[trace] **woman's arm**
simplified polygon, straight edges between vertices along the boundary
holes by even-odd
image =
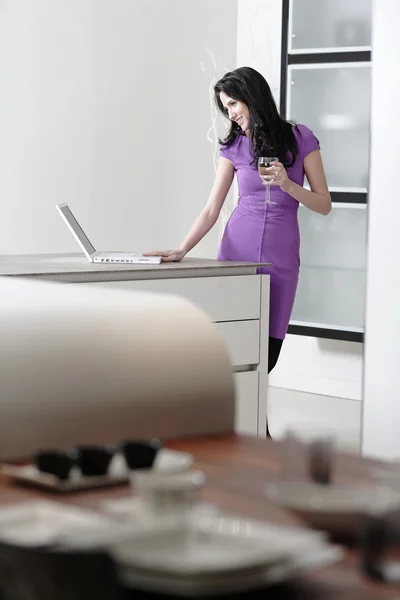
[[[312,210],[323,215],[327,215],[331,210],[331,199],[327,184],[320,151],[315,149],[307,155],[304,160],[304,170],[310,185],[311,191],[306,189],[292,181],[288,178],[286,170],[282,164],[278,162],[271,163],[271,172],[275,166],[275,178],[269,185],[279,185],[283,191],[289,194],[300,203]],[[268,180],[267,176],[264,181]]]
[[[210,192],[206,205],[196,219],[184,240],[175,250],[169,250],[155,251],[144,254],[147,256],[162,256],[164,262],[179,261],[192,249],[196,246],[211,229],[215,225],[233,180],[234,174],[234,167],[232,162],[228,159],[224,157],[220,157],[213,185]]]
[[[306,189],[291,181],[289,187],[285,191],[298,201],[308,208],[323,215],[327,215],[331,210],[331,199],[324,170],[321,154],[320,150],[314,150],[304,158],[304,170],[308,181],[310,185],[311,191]]]
[[[201,241],[202,238],[209,232],[216,222],[218,218],[223,205],[233,180],[234,174],[234,170],[233,163],[222,156],[219,161],[215,178],[209,197],[205,206],[195,221],[188,234],[179,247],[185,254]]]

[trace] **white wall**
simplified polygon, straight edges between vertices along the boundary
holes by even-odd
[[[400,277],[399,273],[400,241],[399,231],[400,215],[400,201],[397,158],[398,154],[396,129],[400,102],[400,88],[398,59],[400,51],[398,24],[400,20],[400,3],[396,0],[374,0],[373,12],[372,110],[371,121],[371,140],[368,249],[368,263],[363,416],[363,450],[364,454],[387,458],[400,458],[400,452],[400,295]]]
[[[262,73],[267,80],[279,108],[280,91],[281,45],[282,11],[282,0],[238,0],[238,14],[237,29],[238,33],[237,46],[237,66],[250,66]]]
[[[0,157],[2,168],[0,183],[1,208],[0,253],[71,252],[78,248],[53,207],[58,202],[69,202],[95,246],[101,249],[143,250],[178,245],[206,201],[214,174],[215,128],[221,133],[221,123],[210,103],[210,85],[227,70],[236,67],[236,0],[56,0],[6,0],[0,3],[0,70],[2,74],[0,101]],[[196,249],[196,255],[215,257],[219,230],[218,226]]]
[[[60,226],[54,207],[56,202],[70,201],[84,216],[90,199],[91,165],[91,92],[90,69],[91,59],[89,2],[77,0],[64,1],[40,0],[9,0],[0,3],[0,66],[1,78],[0,109],[0,159],[1,167],[0,188],[1,208],[0,253],[8,253],[77,250]]]

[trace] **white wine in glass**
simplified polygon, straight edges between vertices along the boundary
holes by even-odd
[[[258,171],[261,177],[269,177],[271,181],[275,178],[273,176],[269,171],[272,162],[277,162],[280,160],[276,157],[260,157],[258,160]],[[265,201],[267,204],[272,203],[276,204],[276,202],[272,202],[270,198],[270,186],[267,182],[266,189],[266,199]]]

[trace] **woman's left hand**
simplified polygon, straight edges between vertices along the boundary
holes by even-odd
[[[272,175],[264,176],[262,178],[263,185],[278,186],[284,191],[286,191],[290,185],[291,181],[288,177],[287,172],[283,164],[275,161],[270,163],[269,171]]]

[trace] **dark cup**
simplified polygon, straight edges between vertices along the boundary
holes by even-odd
[[[364,515],[361,521],[361,535],[360,546],[361,568],[364,574],[371,579],[378,581],[383,581],[389,584],[398,585],[400,581],[400,563],[397,559],[400,545],[400,509],[393,509],[380,514],[370,514]]]
[[[125,440],[120,444],[120,448],[123,454],[129,470],[144,469],[150,469],[153,465],[161,446],[161,441],[155,438],[148,440]]]
[[[39,451],[34,454],[34,464],[40,472],[51,474],[57,477],[61,480],[67,480],[70,474],[71,469],[76,463],[76,453],[70,451],[48,450],[42,450],[44,451]]]
[[[111,461],[115,452],[115,448],[112,446],[79,446],[77,449],[77,464],[81,471],[82,475],[87,476],[102,476],[106,475]]]

